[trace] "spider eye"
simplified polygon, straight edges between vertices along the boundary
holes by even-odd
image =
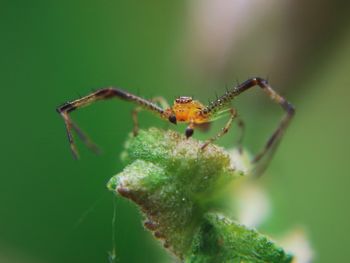
[[[170,115],[169,118],[168,118],[171,123],[176,124],[177,124],[177,120],[175,115]]]

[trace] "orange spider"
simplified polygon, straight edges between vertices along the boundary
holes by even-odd
[[[78,159],[78,152],[75,145],[71,131],[73,129],[86,145],[93,150],[97,152],[97,147],[79,128],[69,117],[69,113],[77,109],[88,105],[99,100],[114,98],[119,98],[123,100],[131,101],[139,106],[133,111],[133,117],[134,127],[133,132],[136,137],[138,130],[138,126],[137,113],[141,110],[148,110],[156,114],[161,118],[169,121],[174,124],[181,122],[188,124],[185,133],[187,138],[192,136],[195,128],[201,128],[225,114],[229,113],[230,117],[223,129],[215,136],[209,139],[201,148],[205,149],[208,144],[219,138],[227,132],[231,126],[232,122],[237,116],[236,110],[231,105],[232,100],[240,94],[250,88],[256,86],[260,87],[272,100],[280,105],[286,113],[279,125],[267,142],[262,150],[253,158],[252,163],[256,164],[264,155],[268,155],[267,160],[260,169],[260,174],[265,169],[268,162],[295,112],[294,107],[286,100],[272,89],[267,82],[267,81],[261,78],[252,78],[226,91],[226,93],[206,106],[190,97],[178,97],[171,108],[164,99],[160,97],[155,98],[151,100],[147,100],[117,88],[103,88],[84,97],[64,104],[58,107],[57,111],[63,118],[65,123],[70,146],[74,156]],[[239,120],[240,127],[243,127],[243,123]]]

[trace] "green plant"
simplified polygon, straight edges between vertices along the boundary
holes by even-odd
[[[130,136],[126,144],[122,159],[126,165],[123,171],[111,179],[108,184],[109,189],[135,202],[140,208],[146,219],[144,223],[145,227],[151,231],[157,239],[162,240],[164,247],[171,251],[184,262],[208,263],[216,262],[220,263],[227,262],[276,262],[280,263],[292,261],[292,256],[265,236],[256,231],[234,221],[224,214],[225,208],[234,184],[246,176],[244,170],[248,170],[245,153],[233,159],[227,151],[213,144],[209,145],[205,150],[200,149],[203,142],[192,139],[186,139],[181,135],[172,131],[164,131],[152,128],[147,131],[141,131],[137,137]]]

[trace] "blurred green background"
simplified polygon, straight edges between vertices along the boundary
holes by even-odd
[[[205,102],[235,83],[256,75],[269,78],[271,85],[289,99],[297,107],[297,114],[266,174],[261,180],[273,200],[274,208],[266,233],[280,233],[298,225],[305,226],[315,252],[315,262],[348,262],[350,221],[349,200],[350,173],[345,164],[349,161],[350,35],[349,3],[345,1],[261,1],[161,1],[157,0],[145,1],[32,1],[2,0],[0,4],[1,139],[0,228],[0,262],[108,262],[107,253],[112,247],[112,233],[113,195],[107,191],[105,184],[111,176],[122,170],[119,158],[125,138],[132,128],[131,115],[132,105],[121,101],[110,101],[97,104],[74,113],[74,118],[105,151],[101,156],[95,156],[78,143],[82,158],[78,161],[73,159],[69,150],[63,123],[55,111],[57,105],[89,93],[92,89],[114,85],[148,98],[161,95],[170,100],[179,95],[192,95]],[[117,198],[117,255],[120,262],[167,262],[171,259],[142,227],[140,215],[134,205]],[[258,91],[251,90],[234,102],[247,125],[245,145],[254,152],[261,147],[282,114],[280,108],[274,105]],[[141,113],[141,127],[168,127],[149,113]],[[232,148],[236,128],[218,143]],[[204,139],[216,132],[224,122],[218,121],[208,135],[197,132],[196,137]]]

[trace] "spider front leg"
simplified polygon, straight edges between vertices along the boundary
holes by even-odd
[[[202,112],[203,114],[214,113],[220,110],[225,107],[236,97],[245,91],[253,87],[257,86],[261,88],[273,101],[280,105],[285,112],[285,115],[280,122],[279,125],[272,135],[268,140],[265,145],[263,149],[253,158],[252,163],[254,167],[253,171],[256,176],[261,175],[266,168],[286,129],[295,113],[294,107],[284,98],[272,89],[266,80],[256,77],[258,78],[252,78],[227,91],[224,95],[218,98],[214,101],[209,103],[209,104]]]
[[[95,153],[98,154],[101,152],[99,148],[89,137],[89,136],[84,133],[71,119],[68,114],[68,112],[62,111],[60,113],[64,120],[66,128],[67,135],[70,146],[72,152],[74,157],[77,159],[79,158],[79,154],[76,147],[71,130],[74,130],[77,134],[78,136],[89,149]]]
[[[229,109],[230,115],[229,119],[222,130],[217,134],[213,137],[207,140],[205,144],[202,145],[201,149],[203,150],[211,143],[215,141],[221,137],[228,132],[231,126],[233,121],[237,115],[237,111],[233,108]]]
[[[261,78],[253,78],[246,81],[233,89],[228,95],[232,97],[238,96],[241,93],[255,86],[259,86],[273,101],[279,104],[286,113],[280,122],[277,128],[273,133],[266,143],[263,149],[253,158],[252,163],[254,166],[254,174],[259,177],[265,170],[283,135],[295,113],[294,107],[284,98],[271,88],[267,81]]]
[[[136,136],[137,136],[139,129],[138,113],[143,110],[143,108],[139,106],[133,109],[135,110],[132,111],[133,129],[133,135]],[[150,100],[150,101],[154,103],[159,103],[163,109],[168,109],[169,107],[169,105],[165,98],[161,97],[155,97]]]
[[[72,134],[72,130],[76,132],[80,139],[91,149],[96,152],[98,148],[80,129],[70,118],[69,114],[73,111],[86,106],[97,101],[109,99],[114,98],[118,98],[123,100],[132,102],[136,104],[140,107],[148,110],[153,112],[157,114],[162,118],[167,118],[168,116],[164,114],[164,110],[160,107],[152,102],[127,92],[120,89],[111,87],[112,88],[104,88],[99,90],[79,99],[66,103],[60,106],[56,110],[62,117],[65,123],[68,138],[70,145],[71,150],[75,158],[78,158],[79,156]]]

